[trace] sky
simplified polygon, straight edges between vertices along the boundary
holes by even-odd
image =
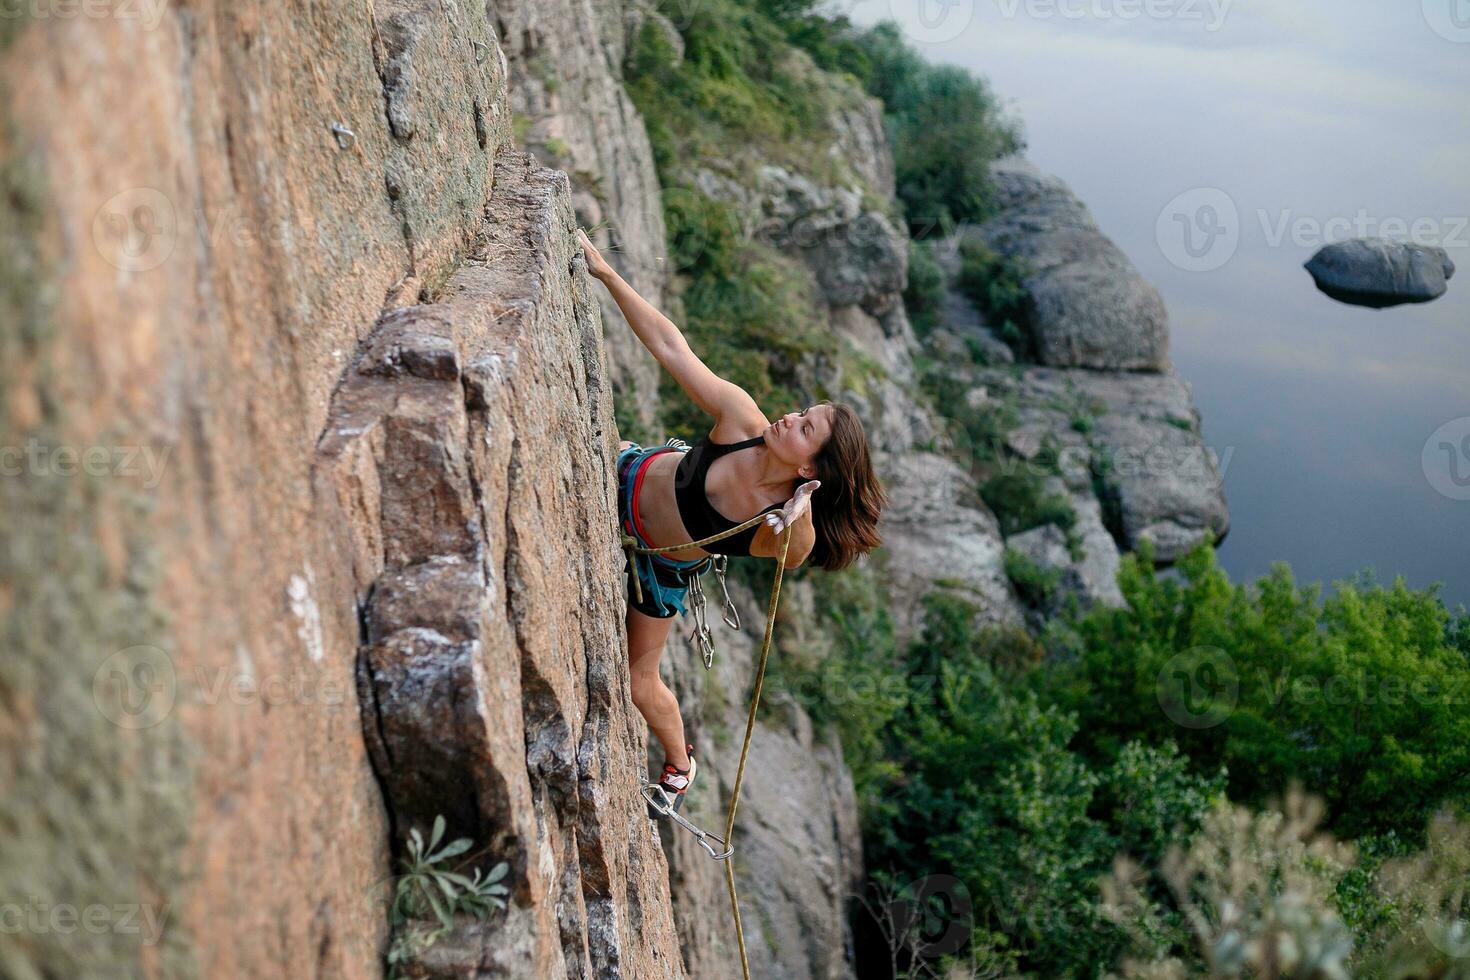
[[[1235,579],[1258,577],[1276,560],[1289,561],[1299,581],[1331,583],[1370,569],[1385,584],[1401,573],[1417,589],[1439,580],[1446,602],[1470,604],[1470,0],[909,0],[841,0],[829,6],[863,25],[892,18],[926,59],[963,66],[984,79],[1024,127],[1028,159],[1070,184],[1107,234],[1161,292],[1171,315],[1171,359],[1194,389],[1207,444],[1228,459],[1224,480],[1233,526],[1218,555]],[[1445,297],[1429,304],[1374,310],[1346,306],[1319,293],[1302,266],[1324,244],[1363,234],[1444,246],[1461,271]]]

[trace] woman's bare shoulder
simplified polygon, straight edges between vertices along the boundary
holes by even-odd
[[[749,405],[726,413],[717,419],[709,434],[710,441],[717,444],[731,444],[749,439],[762,434],[770,423],[758,409],[752,400]]]

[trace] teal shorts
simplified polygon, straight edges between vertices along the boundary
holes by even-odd
[[[636,554],[634,562],[625,563],[628,606],[654,618],[671,618],[676,615],[687,615],[685,604],[690,581],[710,566],[712,559],[708,557],[691,561],[676,561],[661,555]],[[664,446],[646,449],[634,443],[620,452],[617,459],[619,495],[619,516],[624,531],[644,547],[650,547],[644,535],[636,504],[648,462],[659,453],[679,451],[675,446],[680,440],[672,439]],[[637,598],[634,575],[642,586],[642,601]]]

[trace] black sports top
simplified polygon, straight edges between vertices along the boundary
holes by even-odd
[[[714,444],[707,435],[701,443],[684,453],[675,473],[675,496],[681,520],[695,541],[730,529],[744,522],[729,520],[711,505],[705,493],[705,485],[709,468],[716,459],[735,451],[761,444],[765,441],[761,435],[733,444]],[[702,547],[706,551],[719,554],[747,556],[755,534],[761,525],[757,524],[740,533]],[[780,509],[785,505],[777,502],[761,513]]]

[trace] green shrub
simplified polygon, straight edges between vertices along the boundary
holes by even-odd
[[[647,23],[634,40],[626,74],[628,91],[648,122],[658,168],[667,185],[676,165],[707,157],[724,160],[730,147],[756,147],[770,160],[795,165],[807,172],[823,165],[831,139],[829,91],[784,53],[790,45],[806,51],[820,68],[853,76],[885,105],[885,121],[894,153],[897,189],[917,237],[988,217],[990,162],[1024,147],[1019,121],[1005,115],[987,83],[956,67],[929,65],[904,39],[894,23],[857,31],[845,17],[830,17],[805,0],[713,0],[693,6],[680,0],[660,0],[657,8],[678,26],[686,48],[683,63],[674,68],[672,45],[655,25]]]
[[[909,246],[909,278],[904,294],[905,306],[917,336],[923,339],[938,325],[945,293],[945,277],[929,246],[911,240]],[[984,363],[979,357],[974,360]]]
[[[1099,764],[1108,764],[1128,740],[1175,738],[1196,766],[1207,771],[1228,767],[1231,799],[1258,806],[1294,778],[1326,800],[1333,831],[1348,838],[1392,831],[1413,843],[1442,802],[1470,804],[1470,664],[1450,642],[1451,621],[1435,590],[1410,591],[1400,579],[1391,587],[1340,585],[1333,595],[1321,600],[1319,586],[1297,586],[1284,563],[1251,585],[1233,585],[1203,544],[1178,563],[1178,577],[1157,575],[1149,545],[1124,558],[1119,580],[1128,607],[1092,610],[1075,627],[1081,645],[1076,659],[1031,677],[1046,699],[1078,713],[1086,737],[1078,747]],[[1180,690],[1198,704],[1173,701]]]
[[[913,359],[920,390],[934,413],[947,428],[955,449],[953,454],[976,470],[999,459],[1004,453],[1004,438],[1018,423],[1016,406],[1012,400],[991,397],[973,405],[969,397],[973,384],[967,371],[953,371],[955,365],[920,355]],[[974,364],[983,364],[983,353],[974,346],[967,346]]]
[[[1024,285],[1024,269],[1015,261],[1001,257],[980,242],[968,239],[961,243],[961,265],[957,283],[960,290],[985,316],[995,332],[1013,351],[1020,360],[1030,360],[1033,355],[1030,331],[1031,315],[1029,294]]]
[[[808,580],[823,615],[820,630],[824,643],[815,649],[800,648],[784,628],[778,632],[779,656],[773,656],[768,667],[768,702],[773,709],[779,702],[793,702],[803,708],[816,726],[834,728],[840,736],[846,762],[852,774],[860,805],[870,798],[870,789],[896,774],[882,735],[894,716],[906,703],[912,692],[895,657],[894,627],[884,591],[871,568],[856,565],[841,572],[812,575]]]
[[[983,221],[992,211],[988,169],[993,160],[1024,148],[1019,121],[1006,117],[988,84],[957,67],[929,65],[904,39],[896,23],[883,23],[852,37],[861,52],[845,64],[885,106],[887,127],[894,154],[898,195],[905,205],[912,234],[921,238],[948,231],[959,224]]]
[[[1076,718],[1005,682],[992,666],[994,632],[974,628],[975,607],[962,599],[936,594],[925,599],[924,629],[906,653],[906,670],[915,695],[886,725],[887,745],[901,763],[901,774],[877,789],[869,808],[865,849],[871,866],[901,877],[946,872],[961,878],[975,899],[975,921],[1005,934],[1027,969],[1044,976],[1089,975],[1117,958],[1123,935],[1101,919],[1095,883],[1119,849],[1154,855],[1186,837],[1220,793],[1222,777],[1200,778],[1171,745],[1131,747],[1112,767],[1096,769],[1069,747],[1077,732]]]
[[[1223,980],[1245,976],[1320,978],[1467,978],[1470,970],[1470,824],[1445,811],[1430,823],[1425,851],[1402,855],[1395,841],[1388,856],[1373,851],[1385,841],[1344,845],[1319,828],[1323,818],[1320,801],[1293,789],[1282,804],[1257,813],[1220,799],[1186,847],[1175,846],[1152,869],[1124,860],[1103,883],[1103,912],[1129,934],[1129,949],[1120,970],[1126,978],[1196,977]]]
[[[829,14],[824,8],[823,0],[753,0],[754,5],[780,29],[791,43],[807,51],[818,65],[827,70],[862,77],[868,73],[868,60],[862,45],[857,39],[857,33],[847,16]]]
[[[1004,567],[1006,574],[1022,601],[1033,608],[1045,608],[1060,582],[1061,570],[1043,568],[1027,555],[1012,548],[1007,548],[1004,555]]]
[[[508,863],[500,862],[485,875],[476,867],[471,876],[450,869],[449,861],[469,851],[473,842],[468,838],[460,838],[439,847],[447,826],[444,817],[435,818],[429,841],[425,843],[417,827],[411,830],[407,844],[407,855],[399,861],[404,873],[397,878],[389,910],[392,938],[387,957],[391,977],[399,977],[407,964],[422,955],[453,927],[455,915],[467,915],[484,920],[493,910],[506,908],[507,887],[500,883],[508,871]]]
[[[676,64],[673,47],[661,28],[648,20],[634,39],[625,74],[625,87],[646,121],[664,188],[677,187],[702,160],[747,164],[756,159],[791,166],[820,179],[839,179],[845,165],[824,152],[833,140],[831,91],[795,51],[780,28],[750,0],[708,0],[694,5],[680,0],[659,0],[655,7],[677,27],[684,44],[684,58]]]
[[[1332,897],[1338,881],[1353,862],[1352,850],[1317,832],[1321,804],[1293,794],[1282,812],[1255,813],[1223,801],[1207,815],[1202,831],[1154,876],[1125,860],[1104,883],[1104,912],[1130,935],[1133,956],[1124,961],[1125,977],[1291,977],[1347,980],[1354,939],[1336,911]]]
[[[1045,477],[1041,474],[1023,471],[1014,471],[993,476],[980,486],[980,496],[996,515],[1004,535],[1009,536],[1047,524],[1054,524],[1065,532],[1075,525],[1076,515],[1069,501],[1061,495],[1048,492],[1045,487]]]

